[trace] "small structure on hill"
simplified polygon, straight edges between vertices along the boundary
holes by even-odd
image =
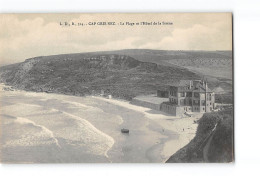
[[[101,91],[100,95],[103,96],[105,95],[105,90],[101,89]]]
[[[112,95],[110,89],[106,89],[106,90],[101,89],[101,91],[100,95],[109,99],[112,99]]]

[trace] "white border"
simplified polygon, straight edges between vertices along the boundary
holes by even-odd
[[[32,0],[0,0],[0,13],[11,13],[18,12],[23,13],[27,12],[34,13],[38,12],[45,13],[71,12],[75,13],[80,12],[233,12],[234,26],[234,44],[235,78],[235,163],[231,164],[72,164],[40,165],[0,165],[0,174],[10,176],[14,175],[25,176],[53,175],[57,176],[92,175],[103,175],[124,176],[147,175],[151,176],[172,175],[212,176],[227,175],[260,175],[259,167],[260,159],[260,154],[259,129],[260,124],[259,99],[258,90],[260,87],[259,83],[260,47],[259,41],[260,37],[260,1],[258,0],[193,0],[131,0],[109,0],[94,0],[90,1],[78,0],[69,1],[65,0],[44,0],[40,1]]]

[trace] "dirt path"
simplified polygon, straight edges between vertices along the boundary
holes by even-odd
[[[209,162],[208,155],[209,149],[211,142],[216,130],[216,128],[218,124],[218,122],[212,130],[210,136],[209,134],[209,138],[208,138],[206,143],[204,147],[203,148],[203,156],[204,162],[208,163]]]
[[[208,163],[209,162],[208,155],[209,147],[211,143],[213,136],[214,135],[211,135],[203,149],[203,156],[204,162]]]

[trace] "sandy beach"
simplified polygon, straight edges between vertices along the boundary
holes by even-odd
[[[125,163],[137,163],[164,162],[179,149],[186,145],[195,135],[197,126],[193,121],[201,117],[199,113],[196,117],[186,118],[179,118],[146,108],[133,105],[129,102],[123,100],[113,99],[108,99],[101,97],[79,97],[56,94],[38,93],[21,91],[17,90],[13,91],[2,91],[3,85],[1,85],[0,105],[1,105],[1,147],[2,162],[10,163],[55,163],[102,162]],[[129,128],[130,134],[123,134],[119,131],[123,128]]]
[[[162,149],[160,152],[161,157],[166,159],[166,160],[173,154],[181,148],[188,144],[195,136],[197,128],[197,123],[194,123],[194,120],[199,120],[202,116],[202,114],[198,113],[197,114],[193,114],[193,117],[180,118],[175,116],[172,116],[163,112],[160,112],[143,107],[130,104],[130,102],[116,99],[108,99],[101,97],[93,97],[93,98],[101,100],[126,108],[142,113],[145,117],[150,119],[155,122],[161,127],[163,132],[167,130],[175,134],[175,138],[174,136],[173,139],[171,135],[168,136],[167,140],[164,140]]]

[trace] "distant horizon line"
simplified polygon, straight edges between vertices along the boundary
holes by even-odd
[[[78,54],[83,54],[92,53],[96,53],[101,52],[99,53],[106,52],[112,52],[128,50],[143,50],[160,51],[186,51],[186,52],[188,51],[197,52],[201,51],[206,52],[214,52],[214,51],[216,52],[221,51],[219,52],[224,51],[231,51],[231,52],[234,50],[185,50],[187,49],[179,50],[172,50],[156,49],[141,49],[135,48],[137,49],[132,49],[128,48],[128,49],[109,50],[92,51],[87,52],[83,52],[67,53],[54,54],[46,55],[40,55],[27,58],[22,61],[13,63],[5,64],[2,65],[0,62],[0,67],[14,64],[20,63],[25,61],[29,59],[38,58],[36,57],[41,57],[56,56],[61,55]]]
[[[234,51],[232,50],[171,50],[155,49],[119,49],[117,50],[105,50],[95,51],[83,52],[67,53],[54,54],[48,55],[41,55],[28,58],[26,59],[30,59],[38,57],[43,57],[54,56],[61,55],[76,54],[83,54],[90,53],[105,52],[123,51],[124,50],[147,50],[162,51],[196,51],[194,52],[199,51],[205,51],[209,52],[218,51]]]

